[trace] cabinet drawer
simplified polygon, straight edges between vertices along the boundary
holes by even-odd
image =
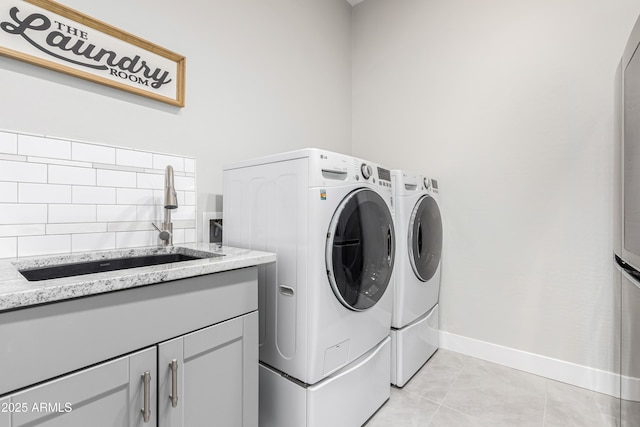
[[[21,427],[25,426],[60,427],[124,427],[142,427],[143,423],[141,409],[144,405],[144,386],[142,376],[146,370],[154,377],[156,369],[156,346],[148,349],[86,369],[8,396],[12,410],[10,423],[0,423],[1,426]],[[155,390],[149,387],[149,402],[155,402]],[[150,408],[153,416],[150,422],[155,423],[155,408]]]

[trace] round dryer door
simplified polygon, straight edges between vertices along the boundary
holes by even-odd
[[[395,255],[395,238],[391,214],[383,198],[374,191],[367,189],[359,189],[346,196],[334,214],[327,236],[326,251],[327,274],[334,293],[341,303],[348,308],[357,311],[365,310],[376,304],[382,297],[390,281]]]
[[[436,202],[431,196],[423,196],[417,203],[412,213],[409,225],[409,233],[408,238],[410,262],[414,272],[420,281],[425,282],[432,278],[437,270],[441,258],[443,234],[441,216],[440,211]]]

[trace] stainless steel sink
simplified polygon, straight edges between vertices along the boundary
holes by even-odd
[[[118,270],[140,267],[218,257],[225,255],[202,251],[189,250],[184,248],[170,248],[173,250],[167,250],[157,251],[149,253],[144,251],[130,251],[124,256],[117,256],[112,258],[104,257],[93,259],[42,266],[30,268],[25,268],[17,270],[29,281],[36,281],[83,275]]]

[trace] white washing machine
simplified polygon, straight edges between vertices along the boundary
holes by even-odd
[[[277,262],[259,268],[260,365],[260,425],[279,427],[361,426],[389,397],[390,331],[393,292],[386,290],[390,286],[395,256],[395,235],[392,216],[390,171],[376,164],[344,155],[317,149],[306,149],[227,165],[224,169],[224,244],[277,253]]]
[[[441,258],[443,239],[443,229],[438,197],[439,191],[437,181],[416,173],[400,170],[392,170],[393,195],[395,209],[396,243],[397,251],[393,290],[394,296],[391,335],[391,383],[401,388],[418,371],[439,347],[439,336],[438,305],[441,270]]]

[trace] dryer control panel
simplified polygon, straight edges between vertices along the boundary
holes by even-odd
[[[414,172],[403,170],[391,170],[393,191],[395,196],[413,196],[421,194],[425,192],[434,193],[439,193],[438,182],[437,180]]]

